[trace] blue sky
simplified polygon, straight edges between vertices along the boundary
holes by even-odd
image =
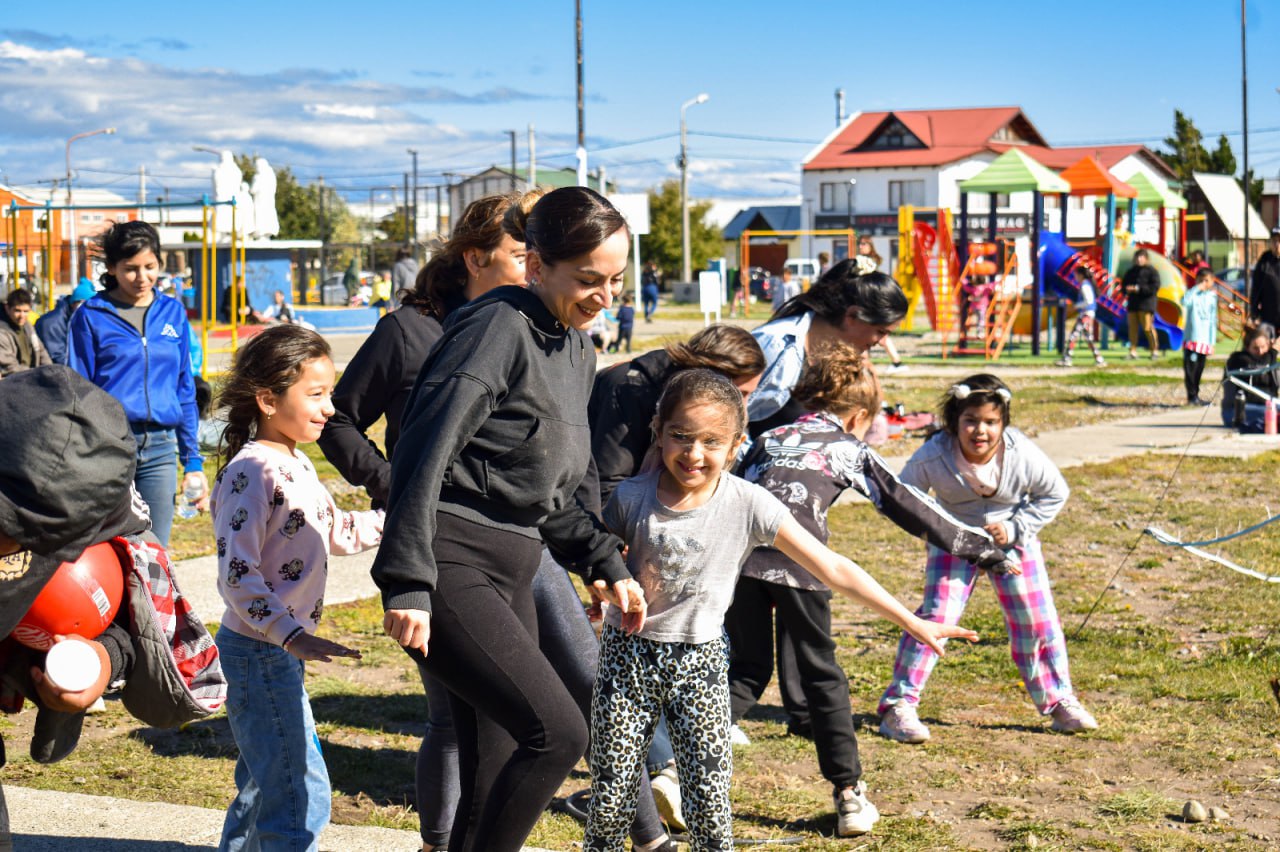
[[[60,176],[68,135],[113,124],[119,134],[75,143],[78,182],[133,193],[140,164],[180,197],[206,187],[213,158],[191,151],[192,144],[262,154],[309,180],[323,173],[327,182],[359,192],[400,183],[411,146],[419,149],[422,184],[439,183],[443,172],[461,172],[510,160],[506,129],[518,129],[519,159],[526,158],[526,127],[536,124],[541,165],[572,165],[575,130],[572,0],[437,3],[224,2],[216,5],[63,1],[56,6],[9,3],[0,22],[0,179],[22,184]],[[1170,132],[1175,106],[1190,114],[1203,131],[1240,131],[1239,0],[1077,0],[1068,6],[1036,2],[759,2],[584,0],[588,145],[592,167],[602,163],[624,190],[639,191],[675,175],[679,104],[704,91],[711,100],[689,110],[693,194],[759,196],[796,194],[799,159],[834,127],[834,89],[844,87],[848,110],[1019,104],[1052,144],[1158,140]],[[1280,1],[1249,2],[1251,164],[1262,174],[1280,174],[1280,22]]]

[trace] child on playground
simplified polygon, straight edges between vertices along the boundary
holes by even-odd
[[[1213,288],[1213,274],[1207,267],[1197,271],[1195,286],[1186,291],[1182,300],[1185,319],[1183,357],[1184,383],[1188,405],[1206,406],[1210,403],[1199,396],[1200,384],[1206,360],[1213,353],[1216,342],[1218,297]]]
[[[875,508],[910,534],[924,538],[965,559],[996,570],[1005,570],[1006,555],[984,530],[957,522],[928,497],[903,483],[862,439],[881,405],[881,392],[875,373],[864,355],[839,343],[815,354],[791,396],[808,410],[797,422],[762,433],[738,467],[746,481],[759,483],[788,507],[798,523],[825,545],[828,538],[827,511],[850,487],[871,501]],[[851,713],[848,679],[836,659],[831,629],[831,593],[827,586],[775,548],[761,547],[748,556],[725,621],[730,650],[729,684],[732,719],[740,719],[759,699],[772,676],[774,617],[784,626],[795,647],[795,657],[812,723],[812,734],[822,775],[833,784],[838,837],[869,832],[880,814],[866,796]]]
[[[1078,297],[1075,304],[1076,319],[1066,343],[1064,356],[1057,362],[1057,366],[1072,367],[1072,353],[1079,339],[1083,337],[1087,343],[1096,365],[1104,365],[1105,361],[1098,351],[1094,339],[1097,304],[1097,296],[1092,273],[1087,267],[1077,266],[1073,273],[1078,289]]]
[[[590,757],[592,796],[584,846],[591,852],[620,852],[635,810],[639,777],[658,716],[665,713],[674,749],[692,847],[699,850],[726,850],[733,847],[729,789],[732,765],[724,619],[742,563],[754,547],[774,545],[825,583],[904,627],[939,654],[943,637],[978,638],[971,630],[923,622],[913,616],[857,565],[822,546],[767,490],[725,472],[743,441],[746,424],[741,392],[726,378],[707,369],[691,369],[672,377],[659,402],[654,425],[659,467],[619,484],[603,513],[605,524],[628,544],[628,567],[645,592],[647,611],[621,613],[608,608],[592,708]]]
[[[1064,634],[1055,607],[1037,535],[1039,530],[1056,516],[1070,492],[1055,464],[1021,432],[1010,425],[1012,392],[997,376],[977,373],[950,387],[943,399],[941,418],[944,427],[916,451],[902,471],[901,480],[925,492],[932,490],[942,506],[964,522],[982,526],[1020,563],[1017,569],[991,577],[1009,629],[1012,655],[1030,695],[1041,714],[1053,715],[1052,730],[1068,734],[1097,728],[1097,723],[1076,697],[1070,681]],[[899,646],[892,681],[880,701],[880,734],[900,742],[923,743],[930,735],[916,714],[920,695],[937,659],[935,651],[904,634]],[[924,602],[916,612],[920,618],[943,624],[959,622],[981,569],[930,544],[926,566]]]
[[[257,849],[273,837],[278,848],[314,849],[330,815],[330,786],[304,683],[304,661],[360,656],[359,652],[314,635],[321,618],[329,553],[355,553],[380,543],[384,514],[380,511],[348,512],[338,509],[298,444],[316,441],[334,410],[330,399],[336,374],[327,342],[314,331],[295,325],[276,325],[265,330],[240,349],[220,398],[228,419],[221,452],[226,462],[217,476],[213,492],[213,514],[218,556],[218,589],[227,606],[216,639],[228,680],[227,717],[240,753],[234,773],[238,793],[228,809],[219,848],[225,850]]]

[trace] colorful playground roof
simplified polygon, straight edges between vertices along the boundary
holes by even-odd
[[[1070,195],[1075,196],[1091,195],[1105,197],[1111,193],[1120,198],[1136,198],[1139,192],[1132,186],[1117,179],[1092,156],[1086,156],[1059,173],[1059,177],[1068,182],[1071,188]]]
[[[1187,203],[1184,197],[1172,189],[1162,181],[1153,181],[1144,172],[1136,172],[1127,180],[1128,185],[1137,191],[1136,200],[1138,207],[1142,208],[1161,207],[1172,209],[1186,209]],[[1099,205],[1107,204],[1106,196],[1103,195],[1094,202]]]
[[[1038,191],[1042,193],[1067,193],[1072,189],[1070,184],[1017,148],[1013,148],[1000,155],[983,170],[972,178],[959,183],[959,189],[964,192],[1009,193],[1027,191]]]

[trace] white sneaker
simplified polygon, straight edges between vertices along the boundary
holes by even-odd
[[[656,807],[663,820],[670,829],[680,832],[688,831],[682,812],[682,800],[678,777],[675,768],[670,766],[665,768],[651,778],[651,787]]]
[[[1054,362],[1055,366],[1066,367],[1072,367],[1072,361],[1070,357],[1064,357]]]
[[[731,745],[742,746],[748,746],[752,743],[749,738],[741,728],[736,723],[730,727],[729,736]]]
[[[919,719],[915,705],[902,701],[893,704],[882,716],[878,730],[882,736],[895,741],[912,744],[925,743],[930,737],[929,729]]]
[[[1067,696],[1056,705],[1051,712],[1053,719],[1051,729],[1056,732],[1072,734],[1085,731],[1095,730],[1099,727],[1096,719],[1084,708],[1075,696]]]
[[[85,712],[90,715],[105,713],[107,709],[103,697],[98,697],[86,710]]]
[[[870,831],[880,817],[878,810],[866,797],[866,786],[864,781],[859,781],[857,786],[834,792],[833,799],[837,814],[837,836],[847,837],[865,834]]]
[[[896,364],[891,364],[885,368],[884,372],[889,375],[901,373],[905,372],[909,370],[909,365],[900,362]]]
[[[1095,364],[1099,366],[1103,366],[1106,362],[1104,358],[1100,355],[1095,357]]]

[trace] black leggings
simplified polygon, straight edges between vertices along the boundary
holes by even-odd
[[[536,644],[537,626],[530,587],[542,553],[539,541],[439,513],[433,550],[439,570],[433,601],[430,642],[424,668],[448,688],[458,742],[460,797],[448,844],[453,852],[518,852],[547,805],[587,747],[587,727],[575,701]]]
[[[820,771],[837,789],[856,785],[862,773],[852,721],[847,677],[835,658],[835,643],[831,636],[831,592],[801,590],[742,576],[737,583],[734,599],[724,621],[730,644],[729,685],[732,718],[735,722],[756,704],[772,677],[774,650],[770,626],[772,616],[785,625],[794,645],[795,659],[810,714]]]
[[[1184,348],[1183,355],[1184,384],[1188,402],[1193,403],[1198,400],[1201,380],[1207,356]]]

